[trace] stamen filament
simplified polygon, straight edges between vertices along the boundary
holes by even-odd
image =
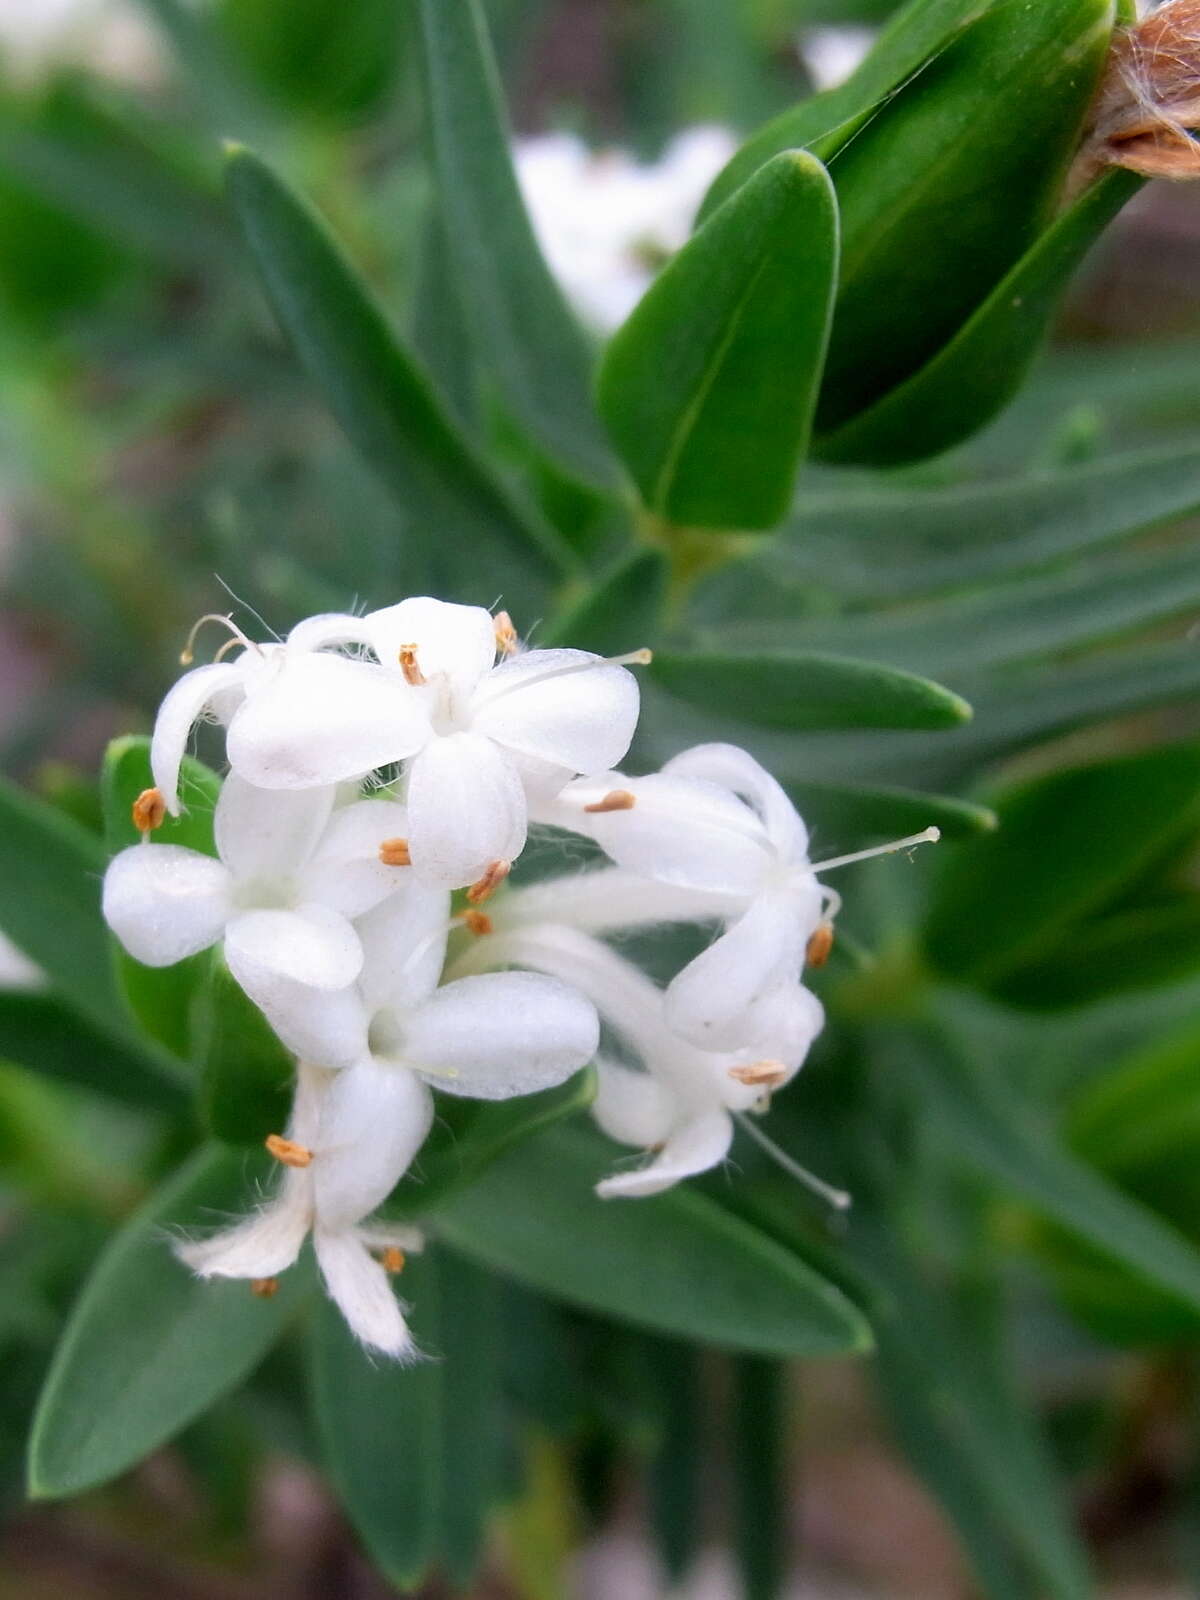
[[[818,1177],[785,1152],[759,1128],[748,1114],[739,1112],[734,1114],[738,1123],[783,1170],[837,1210],[846,1211],[852,1206],[852,1196],[844,1190],[837,1189]]]
[[[205,624],[212,622],[222,625],[230,631],[232,637],[219,651],[216,659],[220,659],[221,655],[234,644],[239,643],[248,650],[258,648],[234,622],[231,616],[213,613],[202,615],[191,629],[179,659],[182,665],[189,666],[194,663],[194,645],[199,632]]]
[[[825,871],[877,857],[897,852],[926,843],[934,843],[939,841],[941,837],[940,828],[931,826],[920,833],[886,844],[812,864],[811,871],[816,872]]]
[[[653,660],[653,652],[648,648],[644,647],[627,654],[608,657],[596,657],[580,662],[576,661],[549,669],[543,672],[519,676],[515,682],[500,687],[487,697],[489,705],[502,696],[557,677],[592,670],[603,665],[627,666],[632,665],[647,665]]]

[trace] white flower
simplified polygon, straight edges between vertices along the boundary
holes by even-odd
[[[735,136],[723,128],[699,125],[673,139],[657,163],[641,165],[627,152],[617,150],[594,152],[572,135],[554,134],[518,141],[514,149],[514,165],[530,219],[547,263],[582,318],[599,332],[610,332],[624,321],[645,292],[659,267],[686,243],[696,211],[708,187],[736,150]]]
[[[620,665],[576,649],[525,650],[497,661],[496,621],[484,608],[454,605],[421,596],[365,616],[310,619],[327,643],[367,645],[379,664],[328,656],[301,658],[252,690],[229,725],[227,748],[233,769],[265,789],[293,789],[358,777],[383,765],[412,758],[407,770],[408,839],[414,871],[427,882],[451,889],[471,884],[513,861],[525,845],[528,790],[559,787],[574,775],[602,770],[625,754],[636,726],[640,701],[635,679]]]
[[[340,1053],[354,1062],[336,1075],[307,1065],[300,1069],[295,1111],[281,1158],[289,1163],[279,1195],[256,1215],[209,1239],[184,1244],[178,1253],[202,1276],[269,1278],[293,1263],[309,1230],[328,1290],[362,1343],[396,1357],[411,1353],[411,1340],[383,1269],[370,1255],[371,1248],[408,1248],[406,1231],[364,1221],[396,1185],[424,1141],[434,1113],[430,1085],[451,1093],[480,1099],[502,1099],[555,1086],[593,1059],[600,1031],[595,1009],[586,999],[553,978],[527,972],[474,975],[437,989],[447,930],[444,899],[418,887],[389,898],[359,921],[366,956],[353,1004],[342,1013]]]
[[[58,64],[70,63],[121,80],[139,83],[158,82],[165,74],[166,62],[159,38],[137,7],[126,0],[0,0],[0,53],[5,67],[21,77],[36,78]]]
[[[404,836],[408,825],[403,805],[382,799],[361,800],[336,810],[334,785],[290,793],[264,792],[231,773],[224,783],[213,820],[219,860],[181,846],[145,840],[118,853],[106,872],[103,895],[104,917],[130,954],[149,966],[168,966],[223,940],[225,957],[234,977],[266,1015],[288,1048],[330,1067],[348,1064],[339,1052],[341,1015],[354,1009],[348,994],[364,963],[361,942],[351,922],[397,890],[412,893],[402,869],[385,865],[379,857],[383,841]]]
[[[665,1016],[662,990],[608,946],[570,927],[546,925],[512,930],[480,941],[454,970],[485,964],[513,962],[550,973],[579,989],[595,1005],[606,1025],[644,1065],[640,1072],[604,1056],[598,1061],[599,1085],[593,1112],[602,1129],[618,1141],[658,1151],[649,1165],[601,1180],[596,1192],[605,1197],[655,1194],[724,1160],[733,1136],[733,1115],[759,1107],[770,1093],[791,1080],[823,1024],[823,1010],[817,998],[797,985],[783,986],[770,998],[771,1030],[762,1032],[761,1049],[748,1043],[729,1052],[704,1052],[677,1036]]]
[[[798,39],[799,53],[816,89],[824,91],[837,87],[853,74],[872,47],[878,31],[864,26],[823,26],[803,30]]]
[[[0,992],[35,992],[49,987],[49,982],[43,970],[27,956],[10,938],[0,932]]]

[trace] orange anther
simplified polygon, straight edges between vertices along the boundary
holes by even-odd
[[[427,681],[419,665],[417,658],[417,644],[409,644],[400,646],[399,653],[399,662],[404,678],[410,685],[421,686]]]
[[[481,877],[466,890],[466,899],[471,905],[481,904],[489,898],[508,876],[511,870],[511,862],[503,860],[497,860],[490,863]]]
[[[306,1168],[312,1163],[313,1152],[306,1147],[279,1135],[273,1134],[264,1139],[265,1147],[272,1156],[282,1164],[295,1168]]]
[[[728,1070],[728,1075],[736,1081],[748,1086],[774,1088],[786,1081],[788,1073],[784,1064],[776,1060],[765,1059],[761,1061],[733,1067]]]
[[[396,1246],[385,1248],[381,1256],[381,1263],[387,1273],[394,1275],[398,1274],[404,1269],[406,1257],[403,1251]]]
[[[494,925],[492,919],[485,913],[475,909],[471,909],[460,914],[460,919],[464,925],[473,935],[480,936],[491,935],[494,931]]]
[[[631,810],[636,805],[636,797],[630,790],[616,789],[609,792],[599,801],[587,805],[583,808],[586,813],[598,814]]]
[[[252,1294],[259,1298],[268,1299],[277,1294],[280,1286],[278,1277],[271,1277],[252,1279],[250,1285]]]
[[[379,849],[379,861],[386,866],[404,867],[411,865],[411,857],[408,840],[402,837],[392,837],[381,842]]]
[[[508,656],[516,653],[519,648],[519,637],[509,614],[506,610],[497,613],[494,618],[494,631],[497,651],[503,655]]]
[[[819,925],[810,938],[806,947],[806,960],[809,965],[816,968],[824,966],[828,960],[834,944],[834,926],[830,921],[824,921]]]
[[[159,789],[151,787],[142,791],[132,803],[131,813],[133,824],[141,833],[145,834],[158,828],[166,818],[166,803]]]

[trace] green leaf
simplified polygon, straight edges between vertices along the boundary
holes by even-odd
[[[1191,1022],[1161,1038],[1156,1038],[1109,1069],[1074,1100],[1067,1119],[1067,1136],[1075,1153],[1118,1179],[1151,1179],[1164,1172],[1169,1183],[1177,1183],[1180,1169],[1186,1168],[1193,1188],[1200,1177],[1200,1029]]]
[[[409,1258],[404,1274],[404,1294],[412,1306],[411,1323],[423,1358],[408,1366],[372,1359],[356,1343],[335,1305],[325,1299],[314,1322],[311,1365],[313,1397],[322,1450],[340,1499],[374,1561],[388,1579],[405,1589],[415,1586],[434,1565],[444,1565],[455,1585],[465,1588],[475,1576],[489,1513],[500,1493],[506,1433],[501,1408],[498,1284],[442,1248]]]
[[[181,1074],[173,1076],[162,1061],[146,1058],[133,1040],[125,1041],[99,1028],[50,993],[0,990],[0,1057],[13,1064],[48,1077],[75,1084],[140,1108],[179,1111],[190,1104],[190,1087]]]
[[[1142,179],[1118,169],[1097,181],[1027,249],[947,342],[924,366],[841,428],[816,441],[815,453],[830,461],[893,465],[925,458],[950,448],[991,420],[1013,396],[1037,354],[1052,313],[1065,286],[1094,241],[1140,187]]]
[[[944,857],[925,933],[926,949],[940,972],[959,980],[992,986],[1055,948],[1068,928],[1108,902],[1161,854],[1170,839],[1193,826],[1200,812],[1200,745],[1182,744],[1041,777],[1012,789],[997,802],[1000,829]]]
[[[734,1543],[744,1600],[776,1600],[783,1591],[788,1566],[790,1506],[789,1502],[787,1370],[779,1362],[755,1356],[741,1356],[734,1362],[732,1399]]]
[[[982,833],[990,833],[998,825],[995,812],[984,806],[944,796],[894,788],[864,788],[782,779],[783,786],[810,829],[825,840],[834,840],[839,848],[869,841],[904,837],[935,825],[947,841],[970,838]]]
[[[666,690],[716,715],[725,714],[763,726],[787,729],[876,728],[940,729],[956,727],[971,716],[971,707],[956,694],[926,679],[872,663],[814,653],[780,652],[753,654],[657,653],[649,670],[653,679]]]
[[[600,1200],[591,1189],[619,1158],[618,1150],[585,1128],[561,1126],[523,1144],[435,1215],[437,1233],[466,1254],[551,1295],[636,1325],[726,1347],[767,1354],[829,1354],[869,1348],[871,1331],[848,1299],[795,1256],[693,1189],[681,1187],[635,1204]]]
[[[432,379],[441,398],[459,426],[468,436],[479,433],[481,422],[481,400],[478,374],[466,324],[466,309],[453,274],[445,221],[435,199],[426,222],[416,267],[411,318],[411,334],[414,353]]]
[[[511,138],[482,8],[478,1],[420,0],[417,6],[433,162],[450,258],[458,270],[459,290],[472,322],[476,344],[512,414],[550,453],[588,478],[604,480],[611,476],[611,466],[590,399],[590,360],[586,342],[542,258],[522,202],[509,155]]]
[[[552,622],[538,642],[543,645],[566,646],[608,654],[620,654],[655,643],[662,630],[669,576],[667,559],[656,550],[643,550],[625,559],[566,612]]]
[[[29,1493],[38,1498],[65,1497],[106,1482],[144,1458],[246,1377],[278,1337],[307,1292],[308,1272],[292,1270],[273,1299],[256,1298],[244,1282],[198,1280],[172,1254],[169,1241],[181,1230],[202,1227],[252,1206],[267,1162],[248,1169],[246,1154],[203,1148],[130,1219],[100,1257],[75,1307],[48,1374],[34,1420],[29,1459]]]
[[[113,944],[119,984],[132,1012],[149,1034],[183,1060],[191,1057],[191,1009],[193,997],[208,972],[208,957],[196,956],[166,968],[149,968],[129,957],[114,939]],[[129,735],[109,743],[101,773],[101,793],[106,842],[110,855],[139,842],[141,837],[132,820],[131,807],[139,795],[153,784],[149,755],[149,738]],[[147,847],[170,843],[212,856],[216,854],[213,832],[213,814],[221,785],[218,775],[198,761],[186,756],[181,770],[180,791],[186,809],[178,818],[166,817]]]
[[[204,982],[192,1001],[196,1058],[202,1070],[202,1110],[208,1130],[221,1141],[235,1145],[260,1145],[269,1134],[283,1132],[289,1118],[295,1070],[293,1060],[260,1011],[231,976],[222,957],[215,954],[207,960]]]
[[[705,1408],[701,1388],[697,1348],[681,1341],[652,1339],[645,1335],[649,1364],[661,1398],[663,1413],[662,1433],[648,1468],[650,1519],[660,1559],[672,1584],[679,1585],[689,1572],[699,1552],[703,1525],[701,1475]]]
[[[410,515],[410,534],[436,558],[447,540],[469,550],[473,571],[472,596],[490,604],[497,592],[511,593],[517,583],[533,585],[537,594],[569,560],[555,534],[528,508],[522,507],[453,423],[377,303],[338,250],[320,219],[253,153],[235,145],[226,163],[229,195],[280,324],[348,437]]]
[[[1200,971],[1200,901],[1194,891],[1161,903],[1135,907],[1089,918],[1071,929],[1059,947],[1000,979],[994,986],[997,997],[1019,1006],[1042,1009],[1085,1005],[1128,991],[1140,990],[1185,979]]]
[[[604,421],[649,510],[679,526],[758,529],[777,525],[789,507],[797,467],[807,447],[827,340],[838,256],[837,210],[830,178],[816,158],[797,150],[773,159],[711,217],[668,264],[609,344],[599,376],[598,401]]]

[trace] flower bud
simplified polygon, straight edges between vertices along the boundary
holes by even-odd
[[[1200,177],[1200,146],[1191,135],[1200,125],[1200,0],[1169,0],[1146,18],[1115,35],[1107,66],[1092,111],[1087,138],[1072,176],[1072,187],[1079,188],[1105,166],[1117,165],[1147,177],[1190,179]]]

